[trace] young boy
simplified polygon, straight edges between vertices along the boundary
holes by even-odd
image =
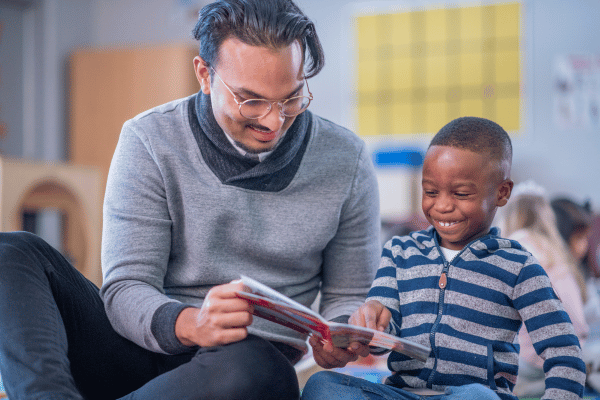
[[[517,376],[519,347],[516,339],[521,323],[525,323],[538,354],[545,359],[546,385],[544,399],[580,399],[583,393],[585,378],[585,366],[581,359],[581,350],[570,321],[554,292],[547,276],[534,257],[516,242],[499,237],[499,230],[491,227],[497,208],[507,204],[513,185],[510,177],[512,147],[509,136],[498,124],[482,118],[462,117],[444,126],[431,141],[424,160],[422,184],[422,208],[431,228],[402,237],[394,237],[384,245],[381,263],[365,304],[351,316],[350,323],[381,330],[432,347],[432,352],[425,363],[394,352],[387,359],[392,374],[384,384],[371,383],[364,380],[327,371],[314,374],[304,388],[302,400],[367,399],[516,399],[512,392]],[[312,347],[322,346],[317,340],[311,338]],[[356,352],[365,351],[353,346]]]

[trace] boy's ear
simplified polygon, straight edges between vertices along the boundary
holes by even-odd
[[[201,89],[204,94],[210,94],[210,73],[209,68],[202,58],[200,56],[196,56],[193,60],[194,70],[195,74],[200,85]]]
[[[509,179],[505,179],[505,180],[501,182],[498,188],[497,197],[497,201],[496,205],[499,207],[506,205],[509,199],[514,185],[513,181]]]

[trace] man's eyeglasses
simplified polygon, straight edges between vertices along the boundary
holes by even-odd
[[[284,100],[272,101],[264,99],[250,99],[239,102],[237,96],[227,84],[222,79],[216,72],[214,68],[210,67],[215,74],[229,91],[238,105],[240,114],[245,118],[250,119],[259,119],[269,114],[274,103],[278,105],[280,114],[286,117],[293,117],[301,113],[308,108],[313,96],[308,87],[308,84],[305,78],[306,86],[309,96],[296,96]]]

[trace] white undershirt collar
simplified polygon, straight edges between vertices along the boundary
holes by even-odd
[[[454,250],[450,249],[440,246],[441,249],[445,259],[447,260],[445,261],[451,262],[454,258],[461,250]]]

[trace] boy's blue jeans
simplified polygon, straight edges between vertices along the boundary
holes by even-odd
[[[422,399],[433,400],[500,400],[494,391],[482,385],[476,384],[454,387],[448,387],[445,394],[424,397],[392,386],[378,383],[373,383],[363,379],[330,371],[321,371],[312,376],[307,382],[302,393],[302,400],[418,400]]]
[[[234,399],[239,398],[261,400],[299,399],[298,382],[293,367],[276,343],[271,343],[257,336],[249,335],[246,339],[229,345],[205,348],[190,348],[189,352],[177,355],[159,354],[143,348],[119,335],[112,327],[108,319],[97,287],[85,278],[57,251],[35,235],[23,232],[11,233],[0,233],[0,371],[10,399],[44,400],[117,399]]]

